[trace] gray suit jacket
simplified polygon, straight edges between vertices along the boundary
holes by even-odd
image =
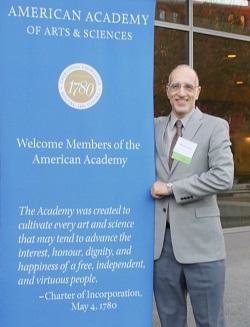
[[[167,215],[167,210],[169,210],[169,218],[171,229],[171,234],[174,253],[177,260],[182,263],[189,263],[206,262],[218,260],[225,258],[225,251],[224,240],[220,220],[220,213],[217,203],[216,194],[220,192],[231,188],[233,183],[233,156],[230,148],[229,129],[226,120],[205,114],[203,114],[197,107],[187,124],[182,137],[198,144],[190,164],[174,161],[170,172],[168,166],[163,138],[166,126],[170,117],[160,117],[155,119],[156,157],[156,169],[157,179],[164,182],[169,182],[173,183],[173,195],[156,201],[155,230],[155,259],[158,259],[161,254],[164,238]]]

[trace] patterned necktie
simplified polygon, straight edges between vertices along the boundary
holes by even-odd
[[[182,136],[182,125],[183,127],[181,120],[177,120],[175,124],[176,128],[176,133],[173,139],[170,147],[169,156],[169,168],[171,171],[172,163],[173,163],[172,154],[173,150],[178,138],[180,137],[178,136]]]

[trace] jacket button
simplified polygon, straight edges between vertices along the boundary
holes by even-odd
[[[166,208],[163,208],[163,212],[166,212]]]

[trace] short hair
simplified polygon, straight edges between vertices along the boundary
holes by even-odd
[[[184,68],[189,69],[193,71],[196,77],[198,84],[199,86],[199,80],[197,72],[189,65],[185,64],[180,64],[178,65],[170,72],[168,80],[168,84],[170,83],[171,79],[172,76],[174,72],[180,68]]]

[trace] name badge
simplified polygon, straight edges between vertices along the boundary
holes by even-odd
[[[197,146],[197,144],[182,137],[179,137],[173,150],[172,157],[172,159],[179,161],[186,164],[190,164],[192,160],[192,158]]]

